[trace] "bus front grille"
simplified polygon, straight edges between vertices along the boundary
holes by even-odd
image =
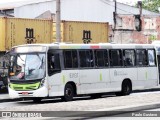
[[[18,91],[24,91],[31,90],[35,90],[39,88],[40,82],[32,84],[14,84],[12,83],[9,85],[11,89]]]
[[[23,90],[23,87],[13,87],[15,91],[16,90]]]

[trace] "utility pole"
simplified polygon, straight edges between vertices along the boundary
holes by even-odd
[[[115,38],[115,34],[117,23],[116,16],[117,18],[117,2],[118,1],[114,0],[115,4],[114,8],[115,6],[115,9],[113,13],[113,20],[114,24],[113,31],[112,42],[113,42]]]
[[[114,31],[116,29],[116,25],[117,23],[116,19],[117,15],[117,2],[118,1],[114,0],[115,2],[115,6],[114,19]]]
[[[60,0],[56,0],[56,42],[61,42],[61,13],[60,8],[61,10],[60,6],[61,2],[60,4]]]
[[[117,1],[115,0],[115,14],[117,14]]]
[[[140,16],[142,16],[142,1],[138,1],[138,5],[139,11]]]

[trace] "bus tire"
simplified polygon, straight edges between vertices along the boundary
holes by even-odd
[[[129,80],[125,80],[124,82],[123,80],[121,92],[116,92],[115,95],[118,96],[124,96],[129,95],[132,91],[132,86],[130,81]]]
[[[123,82],[122,85],[122,89],[121,94],[125,96],[125,95],[129,95],[131,93],[132,89],[132,87],[130,81],[127,80]]]
[[[74,90],[72,85],[70,84],[66,84],[64,92],[64,97],[63,95],[62,100],[67,102],[68,101],[72,101],[74,96]]]

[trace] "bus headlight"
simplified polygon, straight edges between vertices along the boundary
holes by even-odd
[[[45,82],[45,79],[42,79],[40,85],[40,87],[43,87]]]
[[[7,79],[8,83],[10,83],[10,79],[8,77]]]
[[[7,78],[8,85],[10,88],[10,80],[11,79]]]

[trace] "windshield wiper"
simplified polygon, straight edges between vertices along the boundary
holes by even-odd
[[[18,53],[17,56],[23,61],[24,63],[24,61]]]
[[[41,60],[41,64],[39,68],[40,69],[42,69],[44,61],[44,55]]]

